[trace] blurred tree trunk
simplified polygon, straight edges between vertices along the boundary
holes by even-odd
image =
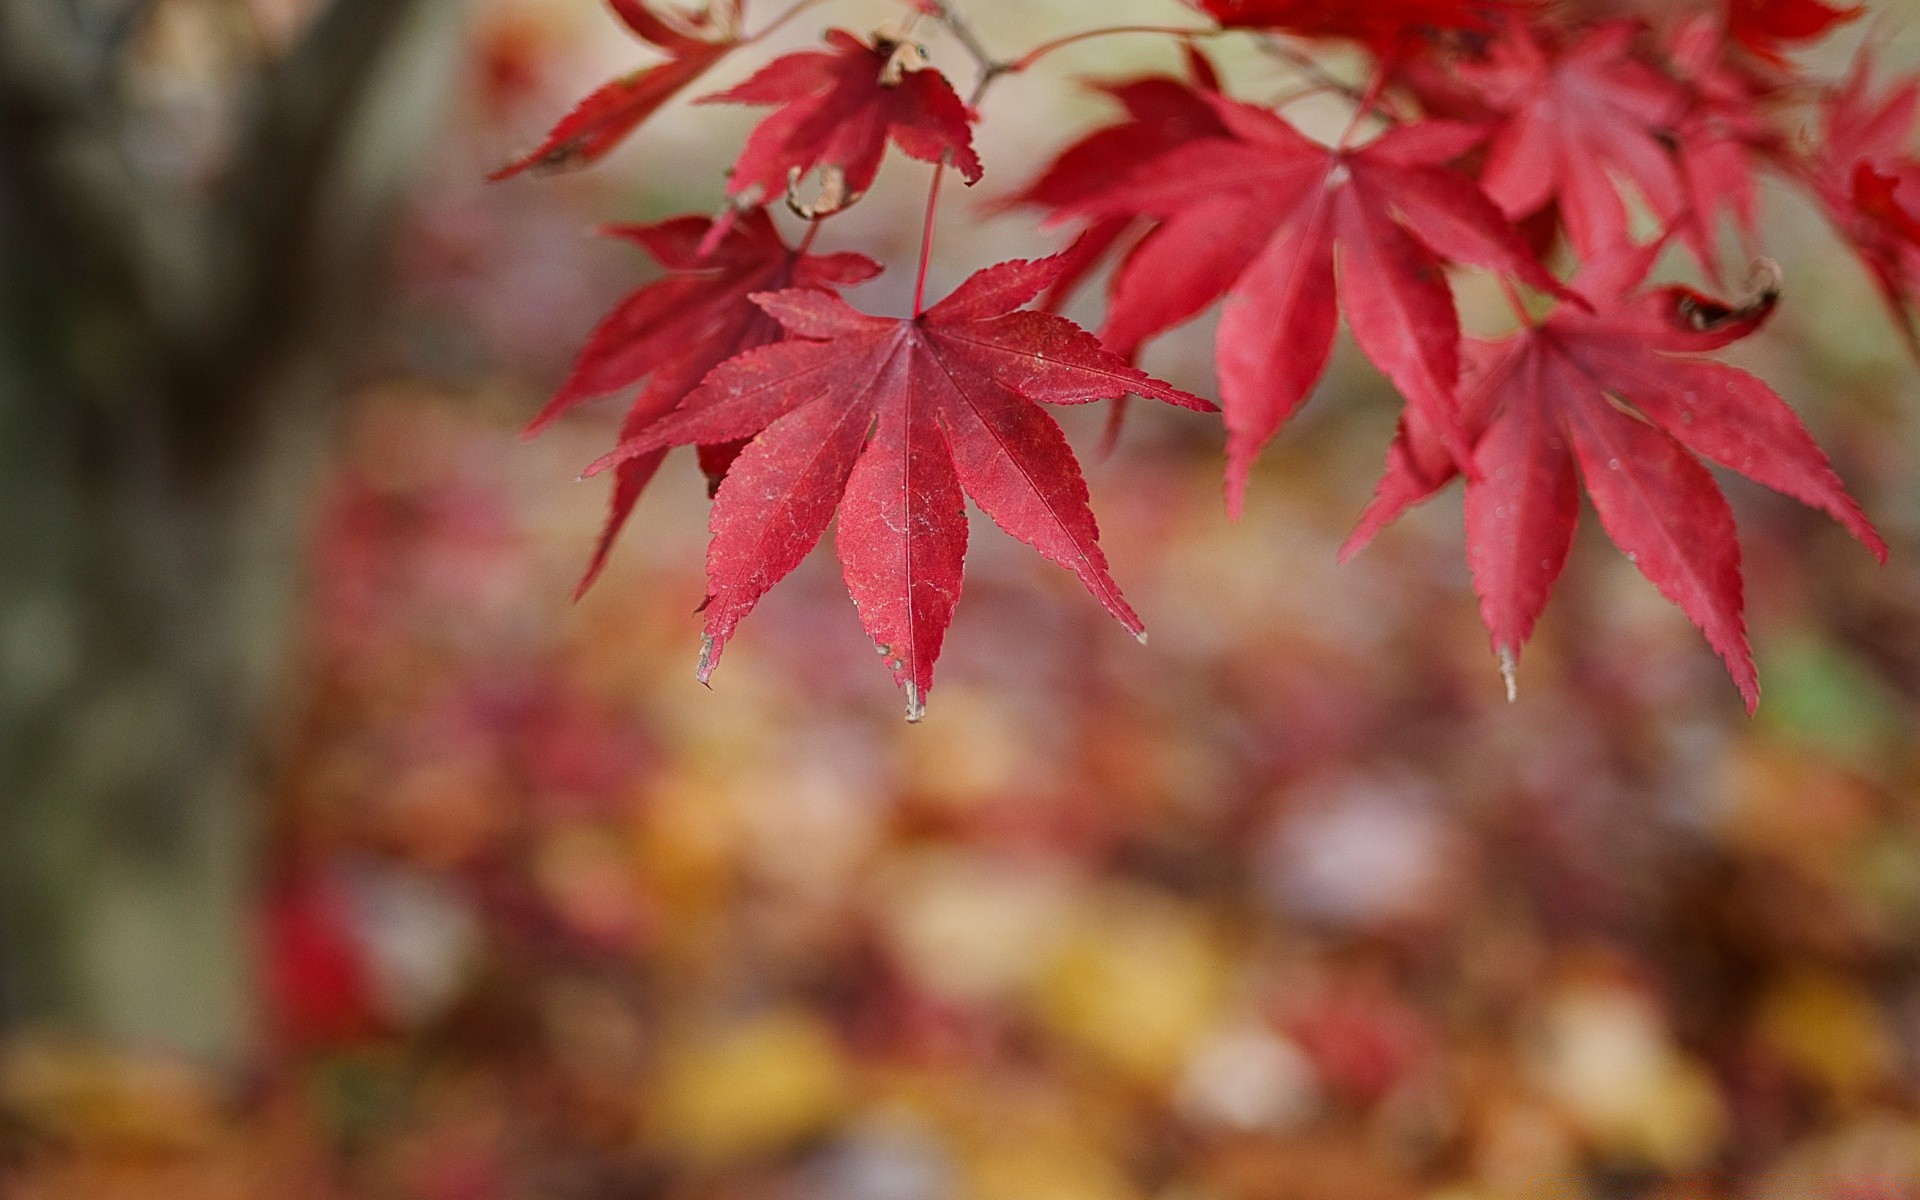
[[[445,87],[455,0],[331,0],[287,54],[264,64],[239,104],[231,152],[217,182],[187,184],[155,168],[167,158],[127,93],[126,46],[153,5],[139,0],[0,0],[0,1018],[113,1042],[153,1043],[231,1064],[248,1042],[250,863],[272,698],[284,668],[306,490],[339,380],[328,376],[368,327],[389,216]]]

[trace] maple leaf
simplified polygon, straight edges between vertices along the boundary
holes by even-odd
[[[594,91],[558,122],[533,151],[489,176],[495,182],[532,169],[551,171],[587,165],[600,160],[684,88],[690,85],[740,43],[740,26],[745,0],[717,0],[698,18],[677,14],[672,19],[653,12],[640,0],[609,0],[610,7],[637,38],[670,56],[666,62],[622,76]]]
[[[1688,196],[1669,145],[1687,105],[1682,89],[1633,53],[1642,28],[1633,22],[1615,21],[1593,27],[1562,48],[1544,47],[1533,28],[1509,22],[1503,36],[1491,43],[1485,62],[1462,65],[1461,76],[1481,91],[1488,106],[1507,114],[1492,138],[1480,180],[1487,194],[1514,220],[1525,218],[1556,202],[1573,248],[1584,261],[1630,241],[1629,212],[1615,179],[1628,181],[1664,228],[1688,209]]]
[[[1681,286],[1637,291],[1658,247],[1609,257],[1576,285],[1594,306],[1591,312],[1564,305],[1545,321],[1501,340],[1468,342],[1464,416],[1476,431],[1476,477],[1467,481],[1465,511],[1469,562],[1484,619],[1511,689],[1514,668],[1568,556],[1577,519],[1580,480],[1610,538],[1666,597],[1680,606],[1724,661],[1750,712],[1757,705],[1758,685],[1745,630],[1740,554],[1731,509],[1699,458],[1710,460],[1831,515],[1884,562],[1888,549],[1790,407],[1764,381],[1734,367],[1695,355],[1745,337],[1768,319],[1778,295],[1770,290],[1750,305],[1726,305]],[[1402,511],[1445,485],[1455,472],[1429,431],[1407,422],[1390,453],[1387,474],[1342,557],[1350,556]]]
[[[1672,151],[1687,199],[1677,232],[1713,281],[1721,280],[1715,240],[1721,214],[1729,215],[1750,245],[1758,233],[1759,197],[1757,180],[1762,166],[1785,162],[1789,156],[1785,140],[1765,115],[1765,107],[1778,91],[1779,82],[1751,69],[1730,52],[1733,47],[1722,24],[1709,13],[1681,23],[1672,31],[1667,50],[1674,75],[1688,82],[1689,104],[1672,131]]]
[[[1376,49],[1392,48],[1420,34],[1437,31],[1485,31],[1490,28],[1492,14],[1500,9],[1519,7],[1517,0],[1284,0],[1188,0],[1193,6],[1225,27],[1270,29],[1310,38],[1341,38],[1361,41]]]
[[[1865,265],[1910,351],[1920,358],[1920,341],[1909,305],[1920,286],[1920,161],[1907,150],[1920,110],[1920,79],[1906,78],[1877,96],[1872,86],[1873,61],[1863,54],[1844,84],[1825,104],[1822,140],[1812,165],[1812,184],[1833,225]]]
[[[1142,624],[1110,577],[1080,469],[1058,426],[1034,403],[1080,404],[1132,393],[1203,411],[1213,406],[1133,369],[1065,318],[1022,309],[1054,281],[1063,264],[1057,259],[1007,262],[976,273],[939,304],[908,320],[870,316],[821,291],[787,290],[755,298],[795,339],[748,352],[717,368],[680,409],[594,466],[598,470],[682,444],[715,444],[751,437],[714,499],[701,679],[707,679],[735,628],[764,594],[801,563],[838,510],[837,552],[863,625],[908,695],[908,719],[919,720],[960,589],[967,533],[963,493],[1006,531],[1073,572],[1129,631],[1141,635]]]
[[[621,439],[636,437],[678,406],[713,368],[742,352],[784,339],[784,329],[748,298],[755,293],[792,288],[827,289],[861,283],[881,273],[880,265],[859,254],[810,255],[788,248],[765,210],[755,210],[734,221],[710,254],[700,252],[714,225],[707,217],[680,217],[652,225],[611,227],[606,233],[638,244],[669,272],[667,277],[638,289],[619,303],[593,330],[563,385],[524,431],[530,437],[585,401],[645,382],[622,424]],[[614,542],[664,456],[665,450],[627,460],[618,469],[609,515],[577,594],[584,594],[600,573]],[[716,481],[732,459],[723,446],[701,446],[702,465]]]
[[[1030,185],[1007,200],[1007,206],[1027,205],[1056,210],[1071,208],[1118,184],[1142,164],[1179,147],[1199,140],[1231,136],[1207,97],[1220,95],[1220,81],[1209,59],[1193,45],[1183,45],[1190,80],[1160,75],[1094,86],[1119,104],[1127,115],[1124,121],[1097,129],[1065,148]],[[1057,280],[1040,299],[1043,310],[1059,312],[1077,290],[1115,252],[1131,246],[1152,224],[1151,220],[1130,213],[1091,220],[1061,255],[1064,265]],[[1106,455],[1116,446],[1127,414],[1128,399],[1123,397],[1114,403],[1099,453]],[[1134,362],[1138,345],[1124,349],[1122,357]]]
[[[1556,294],[1561,286],[1541,268],[1516,231],[1468,177],[1443,165],[1474,147],[1481,135],[1474,127],[1435,120],[1402,126],[1355,150],[1333,149],[1307,139],[1275,112],[1217,98],[1213,105],[1233,137],[1195,142],[1161,155],[1067,212],[1093,216],[1144,215],[1160,222],[1128,255],[1117,277],[1102,340],[1122,357],[1131,356],[1143,341],[1198,315],[1223,295],[1227,298],[1217,335],[1216,356],[1230,441],[1227,480],[1230,509],[1239,510],[1252,460],[1307,396],[1328,364],[1337,322],[1336,292],[1360,347],[1462,454],[1469,453],[1453,410],[1460,326],[1442,260],[1478,265]]]
[[[1863,16],[1864,7],[1836,8],[1816,0],[1728,0],[1726,25],[1729,35],[1746,49],[1766,59],[1776,61],[1780,58],[1780,43],[1816,41],[1834,28]]]
[[[1219,80],[1209,60],[1195,46],[1184,46],[1191,81],[1162,75],[1095,85],[1095,89],[1120,104],[1127,119],[1093,131],[1063,150],[1032,183],[1008,199],[1007,206],[1029,205],[1056,210],[1071,208],[1118,184],[1142,164],[1192,141],[1230,136],[1207,97],[1220,94]],[[1111,252],[1139,235],[1149,221],[1125,213],[1092,221],[1064,254],[1067,264],[1043,301],[1043,307],[1056,312]]]
[[[779,58],[739,85],[698,102],[782,106],[755,128],[734,167],[727,191],[731,197],[779,195],[808,172],[821,168],[827,179],[822,213],[854,201],[872,185],[889,139],[910,157],[934,163],[949,155],[968,183],[977,182],[983,170],[972,145],[971,112],[940,71],[923,65],[916,45],[878,38],[871,44],[842,29],[826,33],[831,51],[795,53]]]

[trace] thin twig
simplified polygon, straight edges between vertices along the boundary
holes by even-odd
[[[930,0],[932,11],[974,60],[980,72],[980,78],[969,101],[969,105],[977,105],[994,83],[1002,76],[1024,72],[1042,58],[1060,49],[1094,38],[1126,34],[1146,34],[1192,38],[1216,36],[1231,30],[1147,25],[1126,25],[1085,30],[1043,43],[1014,59],[998,59],[987,49],[953,0]]]
[[[977,109],[986,94],[994,82],[1005,73],[1004,67],[995,67],[982,70],[980,77],[968,98],[967,102],[969,109]]]
[[[995,58],[979,38],[959,8],[948,0],[932,0],[936,17],[949,31],[974,61],[979,72],[979,78],[968,101],[969,107],[976,107],[994,82],[1008,70],[1008,64]]]
[[[1302,74],[1306,79],[1324,89],[1337,92],[1357,103],[1363,97],[1363,90],[1334,76],[1311,57],[1278,36],[1267,35],[1258,39],[1262,48]]]
[[[949,0],[935,0],[934,7],[936,15],[972,57],[983,72],[996,74],[1005,69],[1004,65],[989,52],[961,10]]]
[[[1008,65],[1007,70],[1011,72],[1025,71],[1040,59],[1058,50],[1092,39],[1110,36],[1133,34],[1171,36],[1192,39],[1217,36],[1234,31],[1220,28],[1205,28],[1147,25],[1125,25],[1092,29],[1061,37],[1037,46]]]

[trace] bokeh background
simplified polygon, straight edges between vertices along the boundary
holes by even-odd
[[[24,1200],[295,1197],[319,1200],[1705,1200],[1903,1200],[1920,1189],[1920,382],[1854,262],[1791,195],[1769,197],[1787,299],[1767,333],[1734,352],[1794,402],[1896,549],[1884,570],[1821,518],[1734,480],[1765,699],[1751,720],[1698,634],[1589,526],[1507,704],[1465,573],[1456,489],[1341,568],[1334,555],[1376,478],[1398,402],[1350,352],[1260,468],[1244,521],[1222,515],[1216,423],[1138,406],[1116,453],[1095,459],[1103,414],[1068,413],[1118,576],[1154,633],[1140,648],[1057,570],[982,523],[927,723],[909,729],[824,552],[761,604],[708,691],[694,684],[706,496],[690,457],[669,463],[595,591],[571,603],[606,497],[574,476],[612,437],[616,402],[527,444],[516,439],[603,308],[649,275],[632,248],[589,236],[596,223],[708,211],[752,112],[675,106],[602,167],[568,177],[481,184],[581,93],[644,57],[591,0],[0,0],[0,1054],[0,1195]],[[987,262],[1060,244],[994,204],[1104,110],[1077,82],[1175,66],[1162,42],[1121,38],[1065,53],[987,100],[982,185],[948,197],[933,290]],[[875,193],[822,236],[893,268],[852,298],[875,312],[907,302],[926,169],[893,159]],[[1173,0],[976,0],[972,23],[1002,53],[1093,24],[1182,18]],[[1862,37],[1894,65],[1920,60],[1910,5],[1875,2],[1876,17],[1810,57],[1837,75]],[[1157,374],[1211,393],[1205,321],[1149,350]],[[863,30],[898,14],[888,0],[842,0],[828,15]],[[1228,75],[1261,88],[1258,63],[1221,46]],[[1470,325],[1493,307],[1469,286]]]

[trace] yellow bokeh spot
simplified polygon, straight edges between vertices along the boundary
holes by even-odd
[[[1145,1084],[1164,1084],[1176,1074],[1217,1015],[1223,990],[1224,967],[1221,948],[1192,911],[1168,901],[1130,895],[1094,907],[1067,938],[1040,984],[1040,1008],[1055,1033],[1109,1066]]]
[[[654,1097],[653,1128],[661,1143],[688,1158],[709,1162],[734,1160],[782,1148],[828,1127],[845,1112],[852,1092],[847,1067],[836,1039],[821,1023],[800,1014],[772,1014],[714,1033],[696,1036],[669,1051]]]
[[[1857,985],[1827,974],[1808,971],[1794,975],[1768,992],[1758,1019],[1761,1038],[1795,1068],[1828,1087],[1841,1097],[1855,1097],[1885,1078],[1895,1055],[1891,1037],[1872,998]]]

